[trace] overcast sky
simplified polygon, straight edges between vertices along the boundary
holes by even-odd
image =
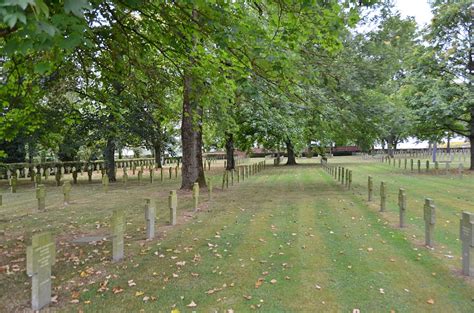
[[[427,0],[395,0],[395,5],[402,15],[403,16],[411,16],[415,17],[416,21],[420,26],[424,26],[425,24],[429,23],[432,17],[430,6]]]

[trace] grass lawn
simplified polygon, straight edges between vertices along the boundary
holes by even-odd
[[[2,180],[3,204],[0,208],[0,265],[9,265],[0,274],[0,312],[7,312],[29,308],[30,280],[25,273],[25,250],[32,233],[48,229],[56,235],[57,262],[53,269],[53,292],[58,301],[50,306],[65,312],[169,312],[174,309],[184,312],[225,312],[232,309],[236,312],[350,312],[354,309],[369,312],[474,312],[474,280],[460,276],[459,218],[462,210],[474,211],[474,175],[466,175],[461,179],[455,176],[419,174],[354,157],[336,157],[329,160],[329,164],[340,164],[353,170],[353,189],[349,191],[339,184],[317,164],[319,160],[298,160],[299,166],[269,166],[262,172],[221,192],[222,163],[215,163],[211,172],[214,188],[214,200],[209,210],[206,191],[201,189],[201,212],[191,213],[192,201],[190,192],[178,192],[179,225],[171,228],[168,224],[167,196],[170,189],[177,189],[180,183],[176,179],[141,183],[132,179],[126,189],[121,183],[111,184],[108,194],[103,193],[97,176],[94,184],[87,184],[87,174],[73,188],[70,205],[64,207],[60,187],[54,187],[54,179],[48,181],[46,212],[30,213],[36,204],[32,183],[22,180],[17,194],[8,194],[6,184]],[[95,244],[73,244],[71,239],[84,235],[106,234],[113,208],[126,209],[127,224],[125,258],[122,262],[111,263],[111,245],[109,241],[100,241]],[[432,251],[423,246],[424,225],[422,211],[425,196],[433,198],[436,205],[435,247]],[[146,197],[153,197],[157,203],[157,240],[145,241],[144,205]],[[405,187],[408,197],[407,228],[398,228],[397,192],[399,187]],[[388,212],[378,213],[378,188],[381,180],[386,180],[388,188]],[[374,202],[367,203],[367,175],[374,176]]]

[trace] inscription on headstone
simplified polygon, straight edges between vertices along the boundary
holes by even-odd
[[[39,310],[49,304],[51,300],[51,268],[55,261],[55,256],[56,250],[54,241],[50,233],[33,234],[32,241],[32,245],[27,247],[26,260],[27,258],[27,266],[26,271],[28,276],[32,277],[32,290],[31,301],[32,309],[35,311]]]

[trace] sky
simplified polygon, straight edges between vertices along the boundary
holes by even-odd
[[[403,17],[409,16],[413,16],[419,25],[419,26],[423,26],[429,23],[432,17],[431,10],[430,6],[427,0],[394,0],[395,6],[400,12]]]

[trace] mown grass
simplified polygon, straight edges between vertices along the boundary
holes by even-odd
[[[312,161],[300,160],[301,165],[294,167],[272,167],[222,192],[217,187],[211,212],[205,210],[194,215],[188,212],[191,202],[190,193],[180,193],[179,207],[182,216],[181,223],[173,228],[166,226],[168,213],[166,203],[167,190],[178,187],[178,181],[138,185],[133,182],[125,190],[118,184],[105,196],[98,186],[81,185],[75,188],[74,203],[65,208],[53,204],[54,196],[61,203],[61,195],[50,191],[51,200],[47,212],[24,215],[36,200],[7,195],[1,208],[2,264],[13,261],[3,253],[16,251],[15,258],[24,257],[24,245],[33,229],[51,229],[58,237],[58,264],[53,268],[55,292],[59,297],[59,303],[51,306],[61,311],[108,312],[169,312],[174,308],[184,312],[224,312],[231,309],[237,312],[259,311],[266,312],[350,312],[356,308],[364,312],[447,312],[473,312],[474,306],[473,281],[458,276],[460,243],[455,239],[459,228],[458,210],[472,208],[474,200],[472,175],[459,182],[453,178],[412,174],[380,164],[365,162],[353,158],[333,158],[328,162],[344,164],[354,171],[354,189],[348,192]],[[81,234],[99,233],[106,230],[111,209],[122,206],[127,212],[126,260],[114,264],[109,262],[111,246],[108,242],[97,245],[71,245],[70,239]],[[22,270],[11,275],[1,274],[2,303],[11,298],[19,299],[2,310],[28,308],[29,280],[23,271],[24,263],[19,262]],[[451,222],[437,226],[435,239],[441,244],[432,251],[421,246],[423,230],[422,213],[423,197],[432,193],[437,205],[437,219]],[[371,205],[366,202],[366,175],[373,175],[377,193],[379,180],[386,179],[390,193],[387,213],[379,213],[376,200]],[[152,241],[144,241],[143,198],[151,196],[157,199],[159,238]],[[399,184],[406,188],[409,196],[408,216],[409,228],[397,229],[396,193]],[[214,186],[220,186],[221,163],[212,170]],[[454,256],[451,260],[443,255],[450,250]],[[194,308],[186,307],[192,301],[198,305]],[[114,287],[124,289],[114,295]],[[24,243],[15,239],[23,234]],[[431,298],[435,304],[427,303]]]

